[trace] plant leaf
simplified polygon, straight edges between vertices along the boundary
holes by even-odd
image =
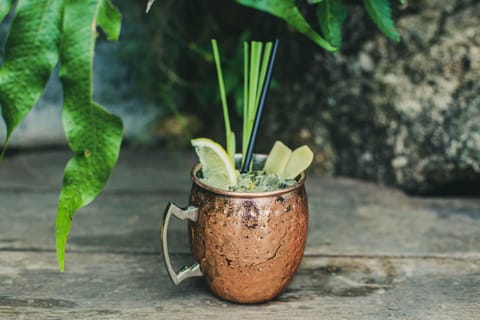
[[[364,6],[370,16],[374,22],[383,33],[390,38],[396,42],[400,41],[400,36],[395,26],[392,18],[389,0],[364,0]]]
[[[12,0],[0,0],[0,22],[2,22],[5,17],[9,12],[12,4]]]
[[[12,23],[6,45],[3,65],[0,71],[0,104],[2,108],[2,116],[5,122],[7,130],[5,143],[3,147],[3,153],[14,130],[38,100],[58,60],[58,50],[60,42],[63,0],[22,0],[17,3],[15,18]]]
[[[121,15],[117,8],[113,6],[111,2],[107,0],[101,2],[99,9],[97,20],[97,25],[99,25],[106,34],[108,40],[114,41],[118,40],[120,34],[121,28]]]
[[[122,137],[122,123],[120,118],[111,114],[93,101],[92,82],[92,71],[95,41],[97,36],[95,25],[99,24],[108,33],[110,38],[114,38],[120,22],[119,18],[104,18],[117,16],[110,3],[104,3],[108,0],[69,0],[65,6],[62,43],[60,77],[64,87],[64,104],[62,114],[63,123],[69,145],[75,155],[68,163],[64,175],[62,188],[58,204],[56,224],[56,245],[59,268],[64,271],[64,256],[67,239],[71,226],[73,216],[77,210],[91,202],[103,188],[118,158]]]
[[[237,3],[263,11],[273,15],[284,20],[298,31],[302,33],[326,50],[334,53],[338,48],[333,47],[330,43],[317,33],[305,19],[299,10],[295,3],[295,0],[236,0]]]
[[[319,20],[322,33],[327,40],[335,47],[340,48],[341,44],[342,36],[342,25],[347,15],[347,11],[344,5],[343,0],[325,0],[318,5],[317,10],[317,16]]]

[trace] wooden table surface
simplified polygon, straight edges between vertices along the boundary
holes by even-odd
[[[75,217],[67,248],[65,273],[59,272],[56,263],[54,240],[56,205],[64,167],[70,155],[68,151],[55,151],[20,153],[6,158],[0,165],[0,319],[325,319],[433,319],[480,319],[480,199],[439,198],[435,199],[409,197],[396,190],[357,180],[309,175],[307,182],[310,212],[308,244],[301,267],[288,289],[274,301],[258,305],[236,305],[218,299],[211,295],[200,278],[190,279],[176,287],[170,282],[162,261],[159,236],[160,221],[168,200],[185,206],[190,186],[189,171],[196,158],[191,152],[128,150],[122,152],[121,158],[104,192],[91,204],[78,212]],[[175,221],[171,227],[169,239],[174,264],[178,267],[191,262],[185,224]]]

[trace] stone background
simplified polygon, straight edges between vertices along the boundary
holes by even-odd
[[[328,54],[275,18],[241,7],[229,1],[210,0],[202,4],[191,5],[183,1],[166,1],[157,3],[148,17],[143,14],[144,3],[118,3],[124,17],[122,34],[119,43],[108,43],[100,40],[97,46],[94,72],[96,100],[124,118],[127,142],[159,146],[188,145],[189,134],[222,137],[220,106],[213,93],[216,84],[209,59],[199,59],[202,48],[208,48],[209,37],[218,37],[222,44],[236,43],[248,31],[251,37],[267,38],[274,34],[280,36],[281,44],[275,72],[277,87],[270,93],[258,147],[259,151],[266,152],[277,137],[293,147],[307,142],[316,153],[314,170],[327,174],[357,177],[395,186],[412,193],[428,194],[452,189],[469,194],[480,185],[480,34],[479,30],[480,2],[472,0],[432,1],[411,1],[403,7],[394,2],[394,17],[403,41],[396,44],[380,34],[361,8],[353,6],[344,27],[344,40],[341,52],[335,55]],[[60,119],[61,89],[56,79],[52,79],[40,102],[13,136],[12,147],[38,147],[65,144]],[[0,37],[5,38],[5,22],[0,29]],[[204,92],[199,97],[192,93],[200,90]],[[5,133],[1,122],[0,137]],[[219,111],[211,113],[212,104]]]
[[[402,42],[397,44],[389,41],[377,32],[372,32],[363,21],[364,15],[360,14],[349,20],[345,30],[353,32],[352,37],[346,40],[345,47],[356,47],[356,50],[344,50],[341,54],[333,56],[311,51],[306,60],[311,62],[302,72],[294,71],[303,76],[292,85],[285,87],[285,96],[278,101],[283,110],[271,115],[270,123],[291,123],[292,127],[286,132],[297,132],[298,141],[304,140],[317,147],[317,167],[324,167],[327,172],[370,179],[381,183],[394,184],[408,191],[425,193],[454,182],[478,181],[480,158],[480,38],[478,18],[480,14],[480,1],[412,1],[405,10],[397,13],[397,25],[402,37]],[[295,114],[286,112],[293,103],[297,106]],[[287,122],[284,115],[289,113],[290,117]],[[303,119],[291,119],[296,116]]]

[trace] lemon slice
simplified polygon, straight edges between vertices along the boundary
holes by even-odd
[[[286,165],[282,178],[289,179],[293,179],[295,178],[309,167],[313,159],[313,153],[308,146],[304,145],[294,150],[291,154]]]
[[[269,174],[269,173],[273,173],[280,177],[282,177],[284,173],[287,163],[292,152],[290,148],[289,148],[284,144],[280,141],[276,141],[269,154],[265,163],[264,167],[264,171]]]
[[[199,138],[191,140],[193,148],[194,147],[202,167],[203,181],[208,184],[215,187],[227,190],[229,186],[236,185],[236,172],[232,162],[224,149],[221,145],[210,139],[206,138]]]

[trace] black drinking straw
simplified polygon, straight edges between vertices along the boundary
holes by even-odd
[[[261,120],[262,114],[270,84],[273,68],[278,47],[279,41],[277,38],[275,41],[269,61],[267,72],[264,84],[262,90],[261,95],[255,116],[254,123],[250,137],[245,158],[245,160],[241,169],[241,173],[245,173],[248,172],[252,158],[253,153],[253,149]]]

